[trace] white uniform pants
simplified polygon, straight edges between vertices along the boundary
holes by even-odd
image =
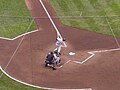
[[[61,50],[62,45],[61,47],[61,44],[59,47],[58,45],[54,51],[57,51],[59,54]]]

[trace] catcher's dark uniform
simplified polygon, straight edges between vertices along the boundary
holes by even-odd
[[[46,61],[50,61],[48,62],[52,64],[54,57],[55,56],[51,53],[49,53],[46,58],[48,60]]]

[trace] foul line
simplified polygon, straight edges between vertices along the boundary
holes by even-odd
[[[109,27],[114,37],[116,43],[118,47],[118,48],[115,49],[103,50],[96,51],[88,52],[90,55],[88,58],[81,62],[77,61],[72,61],[79,64],[83,64],[84,63],[95,56],[97,54],[95,53],[100,53],[107,52],[116,51],[120,50],[120,45],[117,39],[111,26],[109,21],[108,20],[107,16],[106,15],[106,20]]]
[[[48,17],[51,22],[57,33],[57,36],[60,36],[61,39],[62,37],[57,27],[53,21],[45,6],[42,1],[43,0],[39,0],[42,6]],[[64,41],[64,47],[67,47],[66,43]]]
[[[15,50],[13,54],[7,64],[4,69],[5,72],[7,68],[8,67],[12,60],[19,48],[25,37],[24,35],[21,40]],[[29,25],[26,31],[27,33],[30,28],[33,22],[33,20],[32,20]],[[2,77],[3,73],[0,75],[0,79]]]
[[[107,17],[106,16],[106,20],[109,27],[112,33],[117,44],[120,49],[120,45],[117,39],[111,26],[109,22]]]
[[[60,34],[61,39],[62,37],[58,29],[52,19],[45,6],[42,1],[43,0],[39,0],[42,6],[46,13],[52,24],[56,31],[59,36]]]

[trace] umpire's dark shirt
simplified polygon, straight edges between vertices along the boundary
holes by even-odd
[[[47,59],[50,61],[52,61],[54,57],[54,55],[52,54],[48,54]]]

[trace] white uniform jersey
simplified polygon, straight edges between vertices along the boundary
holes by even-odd
[[[56,41],[56,46],[61,46],[63,42],[60,41]]]
[[[62,47],[67,47],[67,46],[63,40],[62,38],[58,37],[56,42],[56,46],[57,46],[55,50],[57,50],[60,54],[61,48]]]

